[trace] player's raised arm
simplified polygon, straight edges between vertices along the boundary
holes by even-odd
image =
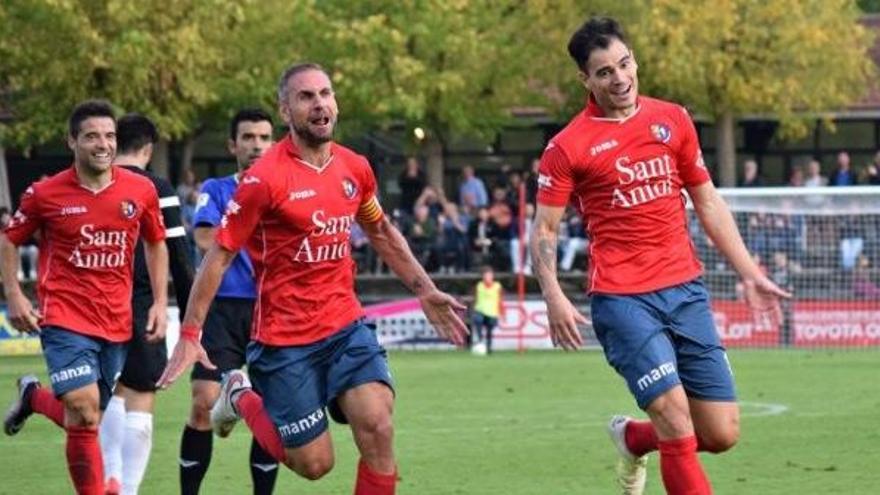
[[[554,344],[568,350],[577,350],[582,344],[582,338],[577,327],[578,323],[587,323],[586,318],[580,314],[565,295],[557,279],[557,260],[558,228],[565,211],[565,207],[556,207],[539,204],[537,207],[530,240],[530,246],[535,274],[541,287],[543,296],[547,304],[550,333]]]
[[[365,217],[362,213],[358,215],[358,219],[372,246],[387,265],[418,298],[427,318],[442,336],[456,345],[464,345],[467,328],[457,313],[467,310],[465,306],[448,294],[439,291],[412,253],[404,237],[379,210],[380,219]]]
[[[746,300],[754,311],[769,313],[781,321],[781,309],[779,305],[779,298],[788,298],[792,295],[779,287],[766,276],[750,255],[741,237],[732,214],[712,183],[707,182],[687,189],[694,206],[697,216],[707,235],[718,249],[728,260],[741,277],[746,288]]]

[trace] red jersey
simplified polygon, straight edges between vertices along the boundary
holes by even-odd
[[[299,151],[289,135],[268,150],[242,177],[234,197],[229,203],[215,240],[223,248],[235,252],[245,245],[252,260],[258,292],[254,312],[252,339],[268,345],[284,346],[308,344],[332,335],[364,314],[354,290],[355,263],[350,255],[350,230],[354,222],[369,223],[381,220],[384,216],[375,195],[376,183],[371,168],[365,158],[335,143],[331,145],[331,158],[321,167],[316,167],[300,159]]]
[[[635,112],[625,119],[607,119],[591,97],[586,109],[551,140],[544,152],[540,163],[538,203],[556,207],[572,203],[582,217],[589,237],[592,268],[590,275],[590,292],[617,294],[632,294],[649,292],[692,280],[701,274],[702,266],[688,234],[683,187],[697,186],[711,180],[704,165],[695,128],[685,109],[680,105],[640,96]]]
[[[148,242],[159,242],[166,237],[156,189],[151,180],[113,165],[111,183],[99,191],[93,191],[81,185],[73,167],[32,185],[23,194],[19,208],[4,231],[11,242],[18,245],[26,241],[35,232],[39,233],[39,276],[37,290],[42,326],[58,326],[81,334],[116,342],[125,342],[132,337],[131,301],[133,278],[133,250],[140,234]]]

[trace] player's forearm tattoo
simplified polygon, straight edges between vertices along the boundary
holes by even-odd
[[[549,238],[543,237],[537,240],[537,254],[536,259],[537,263],[540,267],[545,268],[550,276],[556,272],[556,238]]]
[[[417,295],[421,293],[426,286],[425,282],[420,278],[422,277],[417,277],[412,280],[411,285],[411,291]]]

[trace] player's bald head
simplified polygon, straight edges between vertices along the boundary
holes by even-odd
[[[587,65],[591,53],[595,50],[608,49],[614,40],[618,40],[628,46],[628,42],[621,26],[615,19],[607,17],[590,17],[572,36],[568,45],[569,54],[582,71],[587,72]]]
[[[309,62],[293,64],[284,71],[279,81],[277,94],[279,103],[285,102],[289,93],[289,85],[291,80],[296,76],[302,73],[310,71],[318,71],[323,73],[329,77],[326,70],[320,64]]]

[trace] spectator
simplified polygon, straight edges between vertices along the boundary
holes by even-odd
[[[183,171],[181,180],[176,189],[177,194],[182,204],[186,202],[192,191],[198,191],[199,189],[195,174],[190,168],[185,168]]]
[[[758,163],[754,160],[750,159],[745,161],[743,165],[744,166],[743,177],[739,184],[739,187],[760,187],[764,186],[763,180],[760,176],[758,170]]]
[[[871,266],[870,259],[863,254],[858,257],[854,273],[852,286],[853,294],[857,299],[862,299],[875,300],[880,299],[880,286],[871,278]]]
[[[578,254],[586,255],[586,250],[588,243],[580,215],[574,215],[570,215],[566,224],[568,236],[563,245],[563,254],[559,266],[562,271],[570,271],[574,265],[574,263]],[[699,222],[690,222],[692,224]]]
[[[792,167],[791,173],[789,177],[788,185],[792,187],[803,187],[805,184],[805,180],[803,168],[799,166]]]
[[[433,186],[429,185],[425,186],[421,194],[417,199],[414,205],[414,211],[418,209],[421,206],[425,206],[428,208],[430,216],[435,219],[444,209],[445,196],[442,191],[438,190]]]
[[[490,264],[497,269],[505,269],[507,265],[507,260],[503,257],[507,256],[508,252],[499,248],[500,229],[491,218],[488,208],[478,208],[476,219],[470,224],[468,231],[468,237],[472,251],[476,256],[475,263]]]
[[[873,161],[866,166],[864,171],[864,175],[863,182],[870,185],[880,185],[880,150],[874,156]]]
[[[399,208],[408,215],[412,215],[414,206],[416,201],[422,193],[426,185],[426,181],[424,173],[418,161],[415,157],[408,157],[405,168],[398,178],[398,183],[400,190],[400,197]]]
[[[416,205],[414,212],[414,217],[407,236],[411,246],[413,253],[421,265],[425,267],[426,271],[430,271],[434,268],[436,256],[436,249],[438,237],[437,228],[437,221],[431,216],[429,208],[425,205]]]
[[[488,205],[488,194],[484,182],[479,178],[475,176],[475,172],[473,166],[465,166],[462,171],[462,181],[459,190],[459,203],[462,205],[467,205],[478,208]]]
[[[515,217],[519,215],[519,187],[523,182],[522,175],[516,171],[511,171],[508,175],[507,200]]]
[[[850,186],[856,184],[856,178],[851,169],[850,157],[848,153],[844,151],[837,154],[837,168],[831,175],[829,179],[829,185],[834,186]]]
[[[525,230],[520,236],[519,229],[519,219],[516,217],[513,223],[512,230],[517,235],[513,235],[510,242],[512,266],[514,272],[520,273],[521,256],[520,255],[521,251],[525,253],[525,259],[522,263],[522,271],[527,275],[532,275],[531,254],[528,248],[528,240],[531,236],[532,226],[535,210],[535,206],[530,203],[526,205],[524,224]],[[520,242],[522,239],[522,247]]]
[[[499,317],[503,317],[504,313],[503,300],[503,291],[499,282],[494,279],[494,272],[491,267],[486,266],[481,269],[482,278],[475,288],[475,295],[472,319],[474,333],[472,337],[472,346],[480,345],[484,342],[486,354],[492,354],[492,335],[498,323]]]
[[[828,179],[821,174],[821,165],[818,160],[812,159],[807,166],[807,173],[803,184],[807,187],[819,187],[828,186]]]
[[[540,163],[540,158],[534,158],[531,163],[530,169],[524,180],[526,184],[526,201],[529,203],[535,204],[536,202],[538,186],[538,179]]]
[[[440,271],[444,273],[454,273],[470,269],[470,255],[468,245],[468,227],[469,219],[466,214],[461,214],[455,204],[447,202],[444,209],[444,213],[438,216],[438,223],[440,227],[439,235]]]
[[[841,267],[846,270],[853,270],[856,266],[856,262],[861,254],[864,247],[864,231],[862,219],[855,215],[848,215],[839,217],[840,239]]]

